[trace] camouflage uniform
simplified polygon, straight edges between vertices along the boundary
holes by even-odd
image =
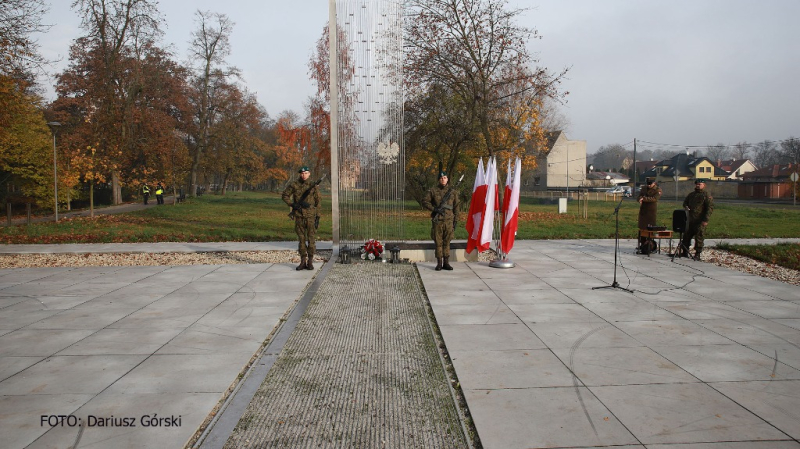
[[[441,262],[442,257],[444,260],[444,264],[449,267],[450,247],[450,243],[454,234],[454,221],[457,221],[457,210],[459,206],[458,192],[451,185],[447,184],[444,186],[438,185],[430,189],[423,199],[422,204],[425,209],[431,211],[442,206],[443,213],[432,218],[432,225],[431,236],[434,241],[436,246],[435,253],[437,261]],[[447,203],[442,205],[442,201],[447,192],[453,190],[446,202]]]
[[[686,198],[683,203],[684,209],[687,209],[688,222],[687,227],[682,240],[683,245],[686,250],[690,247],[691,239],[695,238],[695,259],[699,260],[699,256],[702,251],[704,244],[704,232],[709,218],[713,211],[713,197],[704,189],[695,188]]]
[[[315,242],[316,229],[315,226],[315,220],[318,214],[318,210],[320,203],[320,195],[317,186],[313,186],[311,191],[306,197],[305,202],[309,205],[294,212],[295,228],[299,240],[298,251],[303,260],[308,259],[310,264],[316,249]],[[304,193],[313,183],[310,179],[306,180],[298,179],[287,187],[282,194],[282,200],[291,207],[293,203],[300,200]]]

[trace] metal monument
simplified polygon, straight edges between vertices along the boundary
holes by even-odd
[[[394,0],[330,0],[330,25],[331,129],[331,172],[333,211],[332,217],[334,250],[338,252],[341,247],[358,248],[371,239],[387,242],[403,242],[404,210],[405,161],[403,142],[403,119],[402,38],[403,2]]]

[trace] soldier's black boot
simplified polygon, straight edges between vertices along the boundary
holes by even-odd
[[[437,264],[435,268],[435,271],[441,271],[443,267],[442,262],[442,258],[438,258],[437,256]]]
[[[696,248],[695,250],[695,254],[692,260],[699,261],[701,260],[701,255],[703,248]]]
[[[298,271],[305,269],[307,264],[307,260],[306,257],[303,257],[302,256],[300,265],[297,266],[296,269]]]
[[[443,260],[442,268],[445,270],[452,271],[453,269],[453,268],[449,263],[449,255],[448,257],[444,257]]]
[[[309,254],[305,268],[308,270],[313,270],[314,268],[312,263],[313,259],[313,254]]]

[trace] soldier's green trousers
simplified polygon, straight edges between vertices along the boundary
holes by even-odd
[[[695,240],[695,250],[702,249],[704,246],[704,234],[706,226],[703,226],[701,222],[689,220],[689,225],[688,223],[687,229],[683,236],[683,241],[684,247],[688,250],[690,246],[692,238],[696,239]]]
[[[315,217],[309,217],[295,216],[295,229],[299,242],[298,249],[299,255],[303,258],[314,255],[316,252],[316,241],[315,243],[316,230],[314,223]]]
[[[431,236],[436,246],[435,253],[435,258],[450,257],[450,243],[453,237],[454,232],[452,224],[452,221],[446,220],[433,222],[432,225]]]

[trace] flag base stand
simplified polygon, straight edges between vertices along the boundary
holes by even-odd
[[[489,266],[493,268],[513,268],[515,267],[515,263],[509,260],[505,259],[501,260],[494,260],[489,263]]]

